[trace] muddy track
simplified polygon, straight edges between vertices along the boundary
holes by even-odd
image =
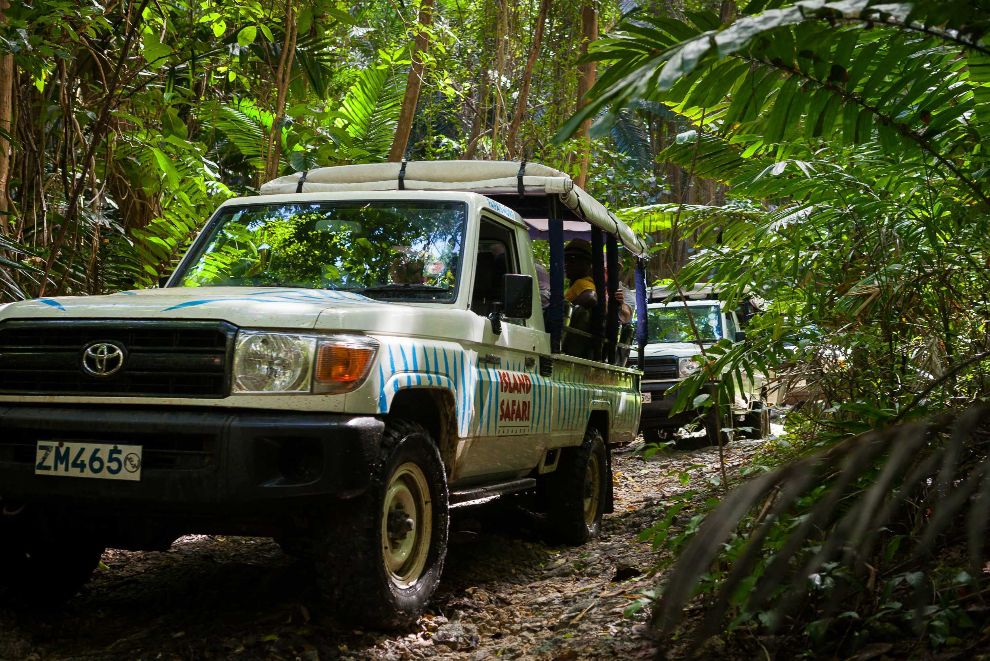
[[[184,537],[166,553],[106,551],[102,566],[84,590],[58,610],[27,612],[0,606],[0,659],[217,659],[240,658],[303,659],[509,658],[546,659],[652,658],[656,650],[646,631],[645,612],[624,618],[623,609],[657,582],[651,568],[657,553],[637,536],[659,516],[667,499],[687,487],[678,476],[687,471],[695,487],[717,471],[717,451],[704,448],[646,462],[630,451],[615,455],[616,513],[606,517],[601,539],[579,548],[551,547],[539,541],[539,531],[504,516],[497,508],[457,513],[452,522],[451,542],[441,587],[417,627],[399,635],[347,628],[335,620],[332,607],[318,600],[310,567],[289,557],[268,539],[223,537]],[[756,445],[742,443],[728,451],[729,464],[738,465],[748,460]]]

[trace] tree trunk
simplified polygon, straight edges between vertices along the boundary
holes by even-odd
[[[506,141],[508,153],[510,158],[520,154],[524,154],[524,149],[517,149],[517,137],[527,106],[533,70],[541,49],[543,34],[551,0],[542,0],[535,23],[535,30],[525,70],[522,79],[515,112],[509,128]]]
[[[279,162],[281,154],[281,126],[283,122],[288,88],[291,81],[297,29],[293,0],[286,0],[285,29],[285,36],[276,74],[277,97],[273,115],[273,121],[269,137],[266,153],[266,163],[264,175],[265,182],[278,176]]]
[[[462,157],[465,161],[473,159],[477,150],[478,143],[485,128],[487,117],[487,98],[489,91],[487,68],[486,63],[482,61],[480,76],[481,76],[480,84],[477,99],[477,105],[468,142]]]
[[[429,45],[429,36],[428,29],[432,22],[434,0],[421,0],[418,22],[420,27],[415,40],[404,98],[393,142],[388,157],[389,162],[397,162],[401,161],[406,151],[413,123],[425,69],[425,58]]]
[[[509,38],[509,8],[507,0],[497,0],[495,59],[495,73],[490,92],[492,100],[493,114],[491,133],[491,154],[496,155],[500,153],[499,138],[503,116],[504,102],[502,84],[507,68],[507,54]]]
[[[590,162],[591,149],[590,136],[591,118],[582,123],[576,135],[578,142],[578,159],[579,167],[576,184],[585,189]],[[582,39],[580,47],[581,58],[587,55],[590,44],[598,38],[598,29],[597,16],[594,6],[590,3],[585,3],[581,10],[582,26]],[[579,67],[579,73],[577,91],[577,110],[583,108],[586,103],[585,98],[595,81],[596,75],[596,63],[591,61],[582,63]]]
[[[95,162],[95,154],[107,135],[116,105],[119,101],[123,79],[127,73],[129,58],[142,25],[135,17],[140,17],[150,0],[139,0],[137,4],[123,9],[123,40],[94,121],[90,123],[88,131],[89,138],[88,145],[84,137],[79,143],[85,153],[82,159],[66,157],[65,161],[81,164],[80,169],[63,173],[66,200],[60,224],[57,228],[52,228],[52,236],[49,246],[49,255],[45,261],[37,296],[44,296],[52,281],[51,277],[55,263],[59,258],[71,228],[78,229],[80,201],[90,179],[89,173]],[[64,129],[66,143],[65,152],[72,152],[70,131],[74,130],[81,135],[78,125],[67,110],[72,104],[67,95],[69,91],[63,84],[62,89],[63,97],[62,102],[63,114],[75,125]],[[59,292],[65,279],[66,271],[55,289]]]
[[[735,0],[722,0],[720,6],[720,21],[723,26],[725,26],[734,22],[738,14],[738,8]]]
[[[8,139],[12,132],[13,126],[13,96],[14,92],[15,68],[12,54],[8,53],[0,56],[0,230],[5,235],[9,235],[10,221],[9,215],[10,209],[8,189],[11,169],[11,145]],[[8,0],[0,0],[0,25],[6,23],[5,11],[9,6]]]

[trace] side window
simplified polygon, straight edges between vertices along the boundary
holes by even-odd
[[[493,309],[493,303],[500,303],[504,293],[504,275],[508,273],[518,273],[519,261],[513,230],[489,218],[483,216],[481,220],[474,286],[471,299],[471,310],[481,316],[487,316]],[[506,319],[510,324],[514,321]]]

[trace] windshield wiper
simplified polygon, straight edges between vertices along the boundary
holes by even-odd
[[[447,287],[438,287],[434,285],[425,285],[403,284],[396,282],[389,285],[377,285],[373,287],[367,287],[357,290],[364,294],[371,292],[410,291],[438,291],[447,292],[451,290]]]
[[[451,289],[443,287],[420,284],[406,284],[395,283],[391,284],[368,287],[358,290],[360,294],[389,293],[433,293],[437,292],[448,293]]]

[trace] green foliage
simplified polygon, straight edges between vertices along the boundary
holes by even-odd
[[[920,549],[932,550],[952,512],[923,521],[916,508],[939,507],[947,490],[933,496],[917,480],[943,457],[961,472],[952,487],[977,484],[986,467],[977,433],[965,441],[904,431],[847,442],[855,434],[985,401],[989,388],[986,279],[990,255],[990,136],[985,3],[887,3],[853,0],[841,2],[751,2],[732,25],[722,26],[714,14],[696,13],[682,19],[640,15],[595,47],[593,57],[610,65],[593,90],[594,101],[565,127],[564,135],[588,117],[607,127],[626,108],[645,101],[664,104],[691,125],[660,155],[664,161],[729,186],[744,213],[666,209],[645,221],[680,223],[700,248],[675,281],[685,288],[703,280],[724,289],[725,306],[734,306],[747,291],[766,299],[765,310],[749,323],[746,342],[716,344],[705,352],[705,365],[678,393],[678,407],[688,407],[703,390],[717,383],[714,401],[725,401],[755,372],[777,375],[778,393],[802,408],[788,420],[802,436],[765,462],[824,449],[828,452],[755,478],[729,496],[683,553],[657,614],[667,624],[700,586],[710,598],[704,635],[729,623],[807,636],[806,645],[846,644],[828,653],[847,654],[871,636],[908,635],[920,621],[932,646],[950,643],[971,625],[951,577],[931,572],[919,581]],[[985,523],[979,508],[965,524],[971,532]],[[915,613],[920,589],[935,596]],[[916,555],[899,565],[898,545]],[[961,508],[966,496],[948,499]]]
[[[148,2],[99,4],[41,0],[11,3],[0,26],[0,52],[13,54],[18,74],[18,104],[12,128],[11,229],[5,239],[35,254],[5,252],[0,284],[2,300],[45,293],[102,291],[147,284],[167,270],[220,198],[256,191],[269,164],[280,174],[334,164],[379,162],[385,158],[393,139],[415,36],[416,3],[367,2],[359,4],[322,0],[289,6],[250,0],[222,3]],[[438,2],[429,34],[430,46],[410,143],[410,158],[506,157],[507,127],[513,117],[538,6],[472,2]],[[530,83],[529,100],[518,137],[528,157],[578,174],[573,147],[548,144],[553,130],[577,106],[575,61],[580,47],[581,6],[564,3],[554,7]],[[659,200],[665,189],[653,158],[660,145],[648,128],[656,103],[623,114],[621,125],[594,141],[592,192],[615,208]],[[603,26],[618,18],[618,2],[595,3]],[[292,60],[285,89],[278,89],[280,62]]]
[[[405,89],[404,74],[393,64],[362,70],[342,101],[340,124],[344,126],[347,138],[346,162],[375,162],[384,160],[391,146]]]
[[[985,555],[987,464],[985,453],[988,411],[980,406],[957,418],[898,427],[882,433],[871,432],[754,478],[727,496],[698,528],[688,543],[677,537],[673,541],[684,549],[666,584],[654,614],[656,625],[669,630],[679,621],[681,609],[699,590],[708,595],[710,606],[696,632],[696,644],[728,627],[761,628],[800,639],[821,653],[846,655],[877,639],[908,637],[923,632],[932,648],[958,643],[974,625],[967,608],[968,596],[985,589],[986,577],[978,578]],[[942,550],[967,547],[967,555]]]

